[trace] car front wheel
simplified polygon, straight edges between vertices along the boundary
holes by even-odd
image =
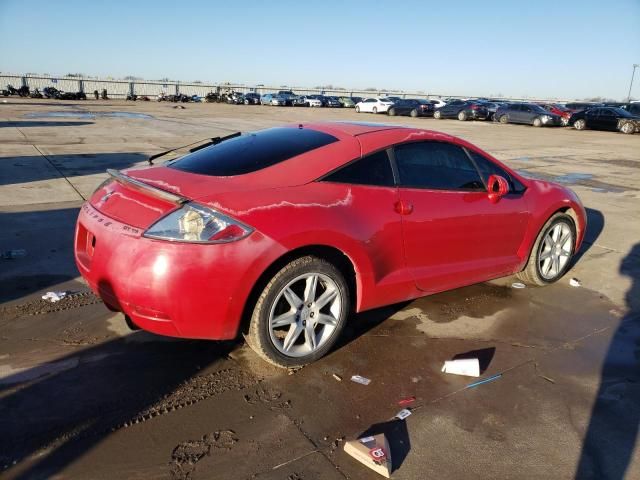
[[[355,112],[358,113],[360,113],[360,107],[358,106],[355,107]]]
[[[467,120],[467,116],[466,112],[462,111],[460,111],[457,116],[458,120],[462,121],[466,121]]]
[[[502,115],[501,117],[500,115],[499,121],[500,123],[505,124],[509,123],[509,119],[508,119],[507,115]]]
[[[586,127],[586,123],[584,119],[579,119],[574,122],[574,128],[577,130],[584,130]]]
[[[319,359],[329,351],[338,339],[350,313],[350,292],[343,274],[330,262],[314,256],[305,256],[292,261],[275,274],[264,288],[255,305],[246,339],[253,350],[265,360],[279,367],[290,368],[304,365]]]
[[[433,117],[434,115],[434,119],[441,119],[442,117],[442,115],[440,111],[435,111]]]
[[[542,228],[533,246],[525,269],[517,274],[519,278],[530,285],[543,286],[556,281],[563,276],[569,267],[574,253],[576,237],[576,232],[574,222],[570,216],[560,212],[553,215]]]
[[[414,117],[418,117],[418,113],[416,109],[415,109],[410,112],[410,116],[416,118]]]
[[[542,120],[538,117],[536,117],[533,121],[533,126],[536,127],[541,127],[542,125]]]
[[[373,114],[377,114],[378,112],[377,107],[373,107],[372,112]]]
[[[387,113],[388,113],[389,116],[395,116],[396,113],[394,108],[390,108]]]

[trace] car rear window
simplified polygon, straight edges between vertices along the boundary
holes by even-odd
[[[233,176],[253,172],[276,164],[296,156],[338,141],[336,137],[320,131],[303,128],[274,128],[245,134],[222,142],[187,155],[172,163],[169,167],[179,170],[192,173],[215,176]]]

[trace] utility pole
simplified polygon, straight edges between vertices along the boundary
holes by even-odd
[[[634,81],[635,69],[638,67],[640,67],[640,64],[633,64],[633,69],[632,74],[631,81],[628,94],[627,101],[630,102],[631,98],[631,94],[633,82]]]

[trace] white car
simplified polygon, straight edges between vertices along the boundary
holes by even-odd
[[[442,107],[446,105],[446,104],[447,103],[440,99],[429,99],[430,102],[434,104],[434,108],[437,109]]]
[[[367,98],[360,102],[355,105],[355,112],[358,113],[362,112],[373,113],[386,113],[391,106],[395,103],[392,100],[385,97],[380,98]]]
[[[303,102],[309,106],[310,107],[322,107],[322,103],[319,99],[310,97],[303,97]]]

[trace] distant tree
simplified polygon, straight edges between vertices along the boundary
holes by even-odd
[[[122,78],[125,80],[131,80],[129,81],[138,80],[142,80],[142,78],[140,77],[129,75]]]
[[[372,87],[367,87],[369,88],[365,88],[364,91],[376,91],[379,89]]]
[[[84,77],[84,74],[80,73],[69,73],[65,75],[65,77],[70,78],[80,78]]]

